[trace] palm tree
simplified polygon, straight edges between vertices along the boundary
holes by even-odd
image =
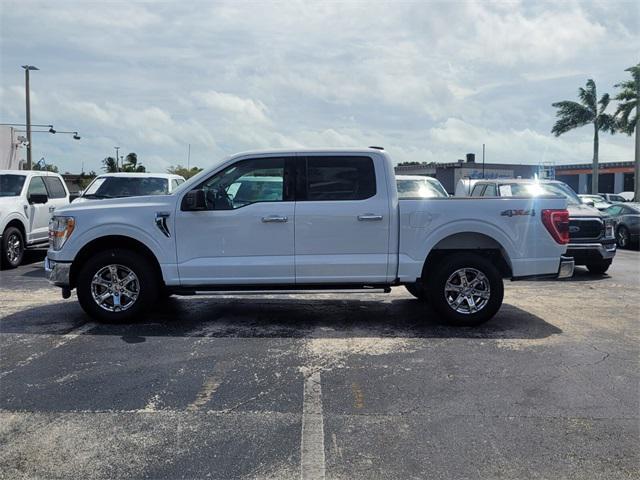
[[[635,132],[635,200],[640,202],[640,137],[638,134],[638,126],[640,115],[640,63],[625,70],[631,73],[632,79],[615,85],[616,88],[623,88],[614,98],[620,102],[616,111],[616,115],[618,123],[618,127],[621,132],[631,135]],[[632,118],[632,113],[635,108],[635,114]]]
[[[586,81],[586,88],[580,88],[578,95],[581,103],[570,101],[563,101],[551,104],[558,109],[556,114],[557,120],[551,131],[557,137],[571,130],[591,123],[594,128],[593,153],[593,163],[591,189],[591,193],[598,193],[598,169],[599,131],[608,131],[615,134],[616,123],[612,115],[604,113],[610,101],[610,95],[605,93],[598,101],[594,80],[590,79]]]
[[[107,157],[101,162],[103,163],[103,167],[102,167],[105,171],[107,173],[117,173],[119,170],[116,159],[113,157]]]
[[[146,168],[142,164],[138,164],[137,154],[131,151],[125,158],[122,166],[121,171],[126,172],[145,172]]]

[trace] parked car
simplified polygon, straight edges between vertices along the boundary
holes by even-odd
[[[52,283],[61,287],[65,299],[75,287],[80,305],[90,316],[103,321],[129,321],[143,314],[159,297],[172,293],[189,295],[209,291],[288,291],[357,289],[389,292],[392,286],[405,285],[420,298],[426,298],[442,318],[459,325],[476,325],[493,317],[503,301],[503,278],[519,279],[539,275],[564,278],[573,274],[573,260],[562,257],[569,239],[569,220],[565,197],[510,199],[399,199],[391,157],[381,149],[293,151],[265,151],[234,155],[220,165],[189,180],[170,195],[132,199],[124,198],[74,204],[56,213],[50,225],[51,244],[44,266]],[[250,201],[239,193],[246,180],[270,179],[252,191]],[[240,183],[235,196],[229,189]]]
[[[622,194],[606,193],[600,193],[599,196],[603,197],[606,201],[610,203],[632,201],[625,198]]]
[[[475,184],[478,180],[477,179],[463,178],[457,182],[454,194],[457,197],[466,197],[471,196],[471,193]]]
[[[0,170],[0,265],[4,268],[14,268],[20,265],[23,259],[25,248],[44,246],[48,243],[48,225],[53,210],[69,203],[69,193],[61,176],[57,173],[41,171]]]
[[[594,207],[601,211],[609,207],[612,204],[600,195],[583,194],[578,195],[583,204]]]
[[[110,173],[97,176],[78,197],[73,200],[73,204],[89,200],[126,197],[169,194],[186,180],[180,175],[157,173],[134,173],[122,172],[120,173]]]
[[[623,191],[625,192],[621,192],[617,195],[619,195],[625,199],[625,201],[630,202],[634,202],[635,194],[633,191]]]
[[[484,180],[476,182],[472,191],[472,196],[495,197],[543,196],[548,195],[562,195],[568,201],[570,242],[567,251],[567,256],[573,257],[576,265],[586,265],[590,272],[598,274],[604,274],[611,264],[616,252],[616,243],[614,229],[614,221],[605,214],[594,208],[584,204],[571,188],[563,182],[551,180],[511,179],[499,179],[497,180]]]
[[[638,245],[640,237],[640,203],[621,203],[610,206],[605,212],[616,221],[616,238],[618,246],[622,248],[627,248],[634,245]]]
[[[432,177],[417,175],[397,175],[396,180],[398,195],[398,199],[419,198],[445,198],[449,196],[445,189],[439,181]]]

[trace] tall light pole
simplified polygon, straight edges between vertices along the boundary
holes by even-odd
[[[26,109],[27,150],[27,170],[31,170],[32,166],[32,159],[31,126],[30,101],[30,95],[29,72],[32,70],[39,70],[38,68],[32,65],[23,65],[22,67],[25,71],[25,87]]]
[[[116,172],[120,171],[119,170],[118,165],[119,156],[119,151],[120,147],[119,146],[115,146],[114,148],[116,152],[115,158],[116,164]]]

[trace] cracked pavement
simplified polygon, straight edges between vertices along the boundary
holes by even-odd
[[[30,263],[13,271],[0,271],[0,478],[301,478],[303,404],[315,405],[310,418],[321,417],[321,438],[311,438],[312,461],[323,461],[312,477],[332,479],[484,478],[595,479],[640,478],[639,440],[640,251],[619,251],[609,275],[598,277],[579,267],[570,281],[506,282],[504,307],[492,321],[479,328],[451,328],[439,324],[434,314],[399,287],[390,294],[177,297],[157,307],[143,322],[130,325],[101,325],[88,320],[73,297],[66,301],[43,278],[41,254],[30,252]],[[303,386],[310,377],[320,379],[315,398],[308,401]]]

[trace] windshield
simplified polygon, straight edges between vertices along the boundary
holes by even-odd
[[[85,191],[82,196],[86,198],[109,198],[139,196],[168,194],[168,182],[166,178],[148,177],[98,177],[89,186]]]
[[[2,174],[0,177],[0,197],[4,197],[19,196],[22,190],[26,177],[25,175],[9,174]]]
[[[561,196],[566,198],[569,205],[578,205],[582,204],[581,200],[573,190],[565,184],[561,183],[543,183],[533,182],[531,183],[521,183],[503,184],[499,185],[500,196],[504,197],[515,196],[539,196],[546,195]]]
[[[397,185],[398,195],[400,199],[413,198],[423,198],[448,197],[448,194],[440,184],[424,178],[425,179],[397,179]]]

